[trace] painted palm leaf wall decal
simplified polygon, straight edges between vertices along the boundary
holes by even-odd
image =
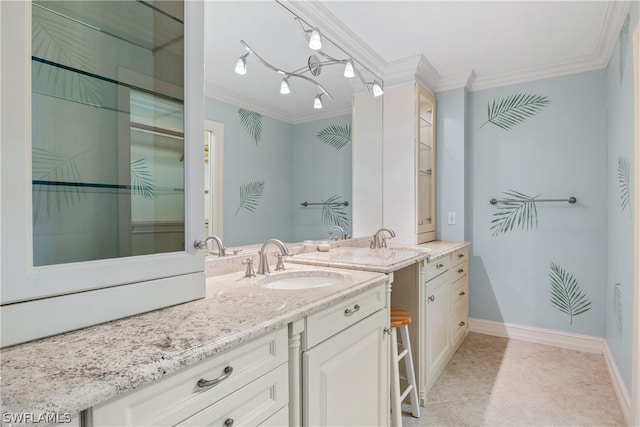
[[[245,209],[251,212],[255,212],[264,190],[265,186],[265,181],[256,181],[240,185],[240,204],[234,215],[235,217],[241,209]]]
[[[489,123],[491,123],[505,130],[510,130],[515,126],[523,122],[545,107],[550,101],[546,96],[524,93],[518,93],[498,101],[495,99],[487,105],[488,111],[488,119],[480,128]]]
[[[155,187],[153,177],[148,164],[145,159],[139,159],[131,162],[131,191],[132,195],[138,195],[147,199],[152,199],[155,194]]]
[[[537,211],[535,200],[540,194],[533,197],[524,194],[513,190],[502,192],[505,196],[497,206],[498,211],[493,214],[494,219],[491,222],[491,229],[494,236],[517,229],[527,230],[536,228],[538,224]]]
[[[572,324],[574,317],[588,311],[591,307],[591,302],[580,288],[578,283],[574,276],[555,263],[551,262],[549,275],[551,287],[550,303],[558,310],[570,316],[570,324]]]
[[[622,157],[618,157],[618,173],[619,195],[620,199],[621,209],[623,211],[628,207],[631,213],[630,192],[630,165],[628,161]]]
[[[332,124],[319,131],[316,135],[319,140],[323,143],[328,145],[338,150],[344,147],[347,143],[351,141],[351,126],[348,124],[342,125]]]
[[[262,115],[256,112],[252,111],[242,108],[238,109],[238,114],[242,125],[257,145],[261,141],[262,127]]]
[[[324,204],[322,210],[322,219],[324,223],[330,226],[337,225],[343,228],[347,227],[349,223],[348,215],[345,209],[344,202],[340,200],[340,195],[334,195],[323,201]]]

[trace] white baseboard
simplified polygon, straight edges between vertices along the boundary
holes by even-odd
[[[617,365],[606,340],[604,341],[604,358],[611,382],[617,397],[627,425],[632,426],[631,417],[631,399],[617,366]]]
[[[469,318],[469,323],[470,331],[478,333],[520,340],[574,350],[600,354],[604,353],[604,342],[602,338],[558,331],[515,324],[505,323],[472,318]]]

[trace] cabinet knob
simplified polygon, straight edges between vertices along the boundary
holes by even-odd
[[[464,254],[458,254],[458,257],[459,259],[464,257]]]
[[[461,291],[459,294],[459,296],[463,296],[466,295],[465,291]]]
[[[228,427],[232,427],[234,423],[234,420],[231,418],[227,418],[224,422],[224,426]]]
[[[463,321],[462,320],[459,324],[460,327],[464,326],[466,323]]]
[[[436,265],[436,268],[439,269],[445,266],[443,265],[445,264],[440,263]]]
[[[210,387],[215,385],[223,381],[229,377],[233,372],[233,367],[229,366],[226,366],[223,371],[223,374],[219,377],[212,380],[208,380],[202,379],[198,380],[197,385],[197,386],[201,388]]]
[[[193,244],[193,246],[195,249],[202,250],[207,248],[207,243],[203,240],[195,240]]]
[[[360,310],[360,306],[357,304],[355,304],[352,310],[349,308],[345,309],[344,314],[346,316],[350,316]]]
[[[433,302],[434,300],[435,302],[435,297],[434,295],[430,295],[428,299]]]
[[[461,268],[456,271],[459,273],[463,273],[464,271],[465,270]]]

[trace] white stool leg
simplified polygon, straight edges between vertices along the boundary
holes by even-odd
[[[392,426],[397,427],[402,427],[402,415],[400,397],[400,388],[399,365],[397,346],[398,345],[396,328],[391,328],[391,379],[391,408],[392,414],[391,416]]]
[[[417,391],[417,387],[415,379],[415,374],[411,349],[408,326],[403,326],[401,329],[402,346],[409,351],[405,356],[405,368],[407,376],[407,380],[412,389],[410,392],[410,398],[413,417],[419,418],[420,414]]]

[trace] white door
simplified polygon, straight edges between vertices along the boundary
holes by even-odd
[[[427,389],[429,389],[442,366],[446,363],[449,352],[449,286],[447,281],[448,273],[445,273],[427,283],[426,322],[425,335],[427,346]]]
[[[303,424],[310,426],[335,426],[339,425],[352,426],[379,426],[387,424],[389,395],[388,382],[388,342],[384,329],[389,320],[387,310],[381,310],[313,348],[303,354]]]
[[[25,2],[0,3],[2,101],[1,144],[1,264],[2,292],[0,296],[3,346],[204,296],[204,253],[193,249],[193,241],[203,237],[203,165],[200,144],[203,132],[203,32],[201,2],[167,3],[153,7],[143,2],[88,2],[82,9],[65,2]]]

